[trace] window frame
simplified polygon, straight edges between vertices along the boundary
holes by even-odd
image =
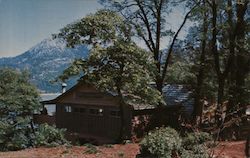
[[[64,112],[68,113],[72,113],[72,106],[70,105],[64,105]]]
[[[72,107],[72,109],[73,113],[82,114],[86,114],[87,110],[87,108],[83,107]]]
[[[88,110],[88,114],[94,116],[104,116],[104,109],[102,108],[89,108]],[[94,112],[94,113],[90,111],[94,111],[93,110],[98,111],[96,113]]]

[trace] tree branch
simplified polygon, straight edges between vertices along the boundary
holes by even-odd
[[[168,50],[168,53],[165,64],[164,65],[162,73],[162,80],[164,81],[166,74],[167,70],[170,60],[171,55],[172,53],[173,47],[177,38],[179,34],[186,22],[189,17],[189,16],[192,12],[200,3],[200,0],[195,6],[191,8],[189,12],[187,12],[182,23],[177,31],[174,36],[170,46]]]
[[[138,6],[142,14],[141,16],[143,16],[144,22],[145,23],[148,34],[149,42],[150,40],[153,49],[155,49],[155,43],[153,41],[152,33],[150,28],[150,24],[144,9],[143,6],[142,6],[140,1],[138,0],[136,0]]]

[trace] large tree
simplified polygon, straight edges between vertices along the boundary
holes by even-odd
[[[223,3],[215,0],[207,1],[209,3],[212,17],[211,20],[212,29],[211,30],[212,35],[211,40],[211,52],[214,57],[214,66],[217,77],[218,85],[217,100],[218,108],[218,112],[220,113],[222,104],[225,100],[229,99],[229,103],[228,112],[237,110],[242,103],[244,104],[245,97],[245,82],[247,75],[249,72],[249,51],[246,46],[247,29],[247,25],[249,25],[249,19],[247,22],[247,16],[249,13],[247,12],[249,0],[241,1],[236,1],[228,0]],[[218,119],[221,119],[220,116],[218,116]],[[229,89],[229,92],[225,91]]]
[[[195,104],[193,113],[194,117],[202,115],[202,98],[207,98],[213,97],[217,99],[218,111],[219,115],[221,112],[222,103],[229,99],[228,113],[232,113],[240,109],[239,105],[246,105],[248,99],[247,94],[247,77],[249,74],[249,46],[247,42],[249,39],[248,31],[249,27],[249,12],[248,5],[249,1],[243,1],[240,3],[231,0],[219,1],[203,0],[197,10],[193,12],[192,20],[195,22],[195,26],[191,28],[187,36],[184,40],[184,45],[180,46],[183,48],[181,59],[181,65],[177,62],[169,66],[172,73],[167,76],[178,73],[178,69],[172,70],[173,66],[178,64],[182,70],[185,68],[189,73],[193,73],[197,76],[197,80],[195,82],[191,81],[191,83],[195,89]],[[217,119],[221,119],[220,114]],[[189,63],[184,61],[188,59]],[[188,78],[186,76],[185,81],[186,82]],[[182,78],[180,76],[177,80]]]
[[[190,3],[190,9],[184,16],[182,23],[178,26],[176,30],[171,30],[167,25],[169,21],[167,17],[169,16],[174,6],[176,6],[179,2],[184,7],[183,1],[156,0],[144,1],[146,0],[124,0],[120,1],[106,0],[100,0],[103,4],[116,11],[120,13],[133,27],[135,31],[135,35],[138,39],[143,41],[147,48],[150,53],[152,54],[156,68],[154,81],[155,81],[158,91],[162,92],[162,89],[166,80],[167,69],[170,62],[173,51],[174,46],[176,41],[179,34],[193,10],[199,5],[200,1],[192,1],[195,3]],[[171,36],[169,45],[164,41]]]
[[[187,43],[188,46],[189,44],[189,50],[192,55],[195,59],[195,65],[194,63],[196,70],[195,74],[196,76],[196,82],[194,87],[195,89],[195,100],[193,114],[193,119],[199,124],[201,121],[203,110],[203,104],[202,100],[205,96],[204,91],[204,87],[208,88],[209,87],[204,85],[206,85],[206,78],[209,74],[210,73],[206,72],[209,64],[208,59],[208,53],[207,49],[208,39],[208,30],[209,26],[208,19],[208,5],[206,1],[207,0],[203,0],[200,7],[199,8],[193,15],[195,21],[198,22],[198,26],[194,27],[191,28],[192,31],[191,36],[195,40],[186,39]],[[206,90],[207,92],[205,93],[208,93],[208,89]],[[190,51],[190,47],[192,48]]]
[[[5,69],[1,68],[0,71],[0,150],[15,150],[29,146],[32,144],[31,139],[31,134],[34,132],[32,128],[32,116],[35,111],[39,110],[40,105],[38,92],[34,86],[29,83],[29,77],[27,72],[18,72],[11,69]]]
[[[82,79],[95,85],[98,89],[114,93],[120,98],[121,125],[120,138],[122,139],[122,134],[124,130],[124,106],[135,104],[140,104],[145,106],[150,105],[156,105],[161,99],[160,93],[157,90],[150,86],[150,82],[154,74],[154,67],[152,67],[153,59],[146,51],[138,47],[131,39],[131,26],[124,21],[123,18],[116,14],[115,12],[107,10],[101,10],[93,14],[89,15],[77,22],[69,25],[62,29],[60,33],[56,36],[66,40],[69,46],[73,47],[78,44],[88,44],[90,48],[90,52],[89,56],[86,60],[80,59],[75,60],[69,68],[65,70],[63,74],[58,79],[64,80],[71,76],[83,74]]]

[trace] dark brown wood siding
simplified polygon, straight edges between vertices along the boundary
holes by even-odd
[[[66,128],[69,132],[78,134],[83,137],[87,137],[104,138],[110,139],[116,141],[118,138],[121,126],[121,119],[118,115],[119,111],[119,101],[116,97],[111,95],[107,93],[103,93],[97,90],[93,86],[85,85],[80,85],[75,88],[69,92],[64,94],[56,100],[56,123],[57,127],[62,128]],[[128,138],[131,134],[131,129],[132,109],[128,105],[125,109],[125,119],[126,117],[125,126],[126,132],[123,134]],[[66,106],[71,106],[71,112],[64,111]],[[99,116],[98,112],[99,108],[103,110]],[[85,109],[85,111],[83,110],[80,109]]]
[[[75,132],[81,134],[79,135],[89,136],[104,137],[116,140],[118,138],[121,122],[120,117],[111,115],[111,111],[118,111],[120,110],[116,107],[112,106],[106,106],[106,107],[95,105],[97,106],[90,105],[68,104],[59,104],[61,105],[57,105],[57,110],[56,121],[57,127],[61,128],[65,128],[69,130],[71,132]],[[86,109],[85,113],[80,113],[72,111],[73,112],[66,112],[64,108],[66,107],[64,106],[70,106],[74,109],[80,107]],[[90,113],[90,109],[103,109],[103,115],[95,115]]]

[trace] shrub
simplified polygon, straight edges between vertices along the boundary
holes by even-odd
[[[47,124],[40,124],[38,128],[36,132],[35,131],[34,144],[36,146],[45,146],[49,147],[61,145],[67,145],[70,143],[65,139],[64,135],[66,130],[64,129],[58,129],[54,126],[51,126]]]
[[[181,138],[177,132],[173,129],[168,127],[166,128],[160,128],[155,130],[151,132],[146,136],[145,137],[140,144],[141,150],[141,156],[148,157],[146,156],[161,158],[170,158],[174,157],[189,158],[208,158],[207,148],[205,144],[205,142],[211,139],[211,137],[206,133],[201,132],[197,133],[190,133],[186,135],[187,136]]]
[[[201,145],[195,145],[192,150],[187,150],[183,148],[180,152],[180,154],[178,154],[182,157],[180,158],[209,158],[209,155],[205,146]]]
[[[1,140],[6,140],[4,141],[0,141],[1,145],[0,149],[2,150],[0,151],[17,150],[27,148],[29,145],[30,147],[30,142],[28,137],[27,136],[26,134],[25,136],[25,132],[16,132],[18,133],[13,133],[13,135],[11,137],[7,138],[1,138]]]
[[[182,157],[180,158],[209,158],[209,153],[208,155],[207,148],[205,146],[201,145],[194,145],[191,150],[187,150],[183,148],[182,149],[181,151],[180,149],[180,154],[178,154]]]
[[[162,157],[167,158],[171,158],[173,151],[177,151],[180,150],[181,146],[181,139],[179,135],[174,129],[170,128],[160,128],[151,132],[146,136],[145,137],[140,144],[141,148],[141,154],[144,155],[150,155],[154,157],[158,157],[160,158]]]
[[[189,133],[186,135],[187,136],[183,138],[183,147],[186,149],[192,150],[190,149],[192,149],[194,145],[199,145],[203,144],[208,141],[212,139],[212,138],[208,133],[202,132],[197,132],[193,133]]]
[[[32,145],[32,141],[31,138],[33,134],[32,131],[31,120],[33,113],[41,108],[41,104],[39,102],[40,98],[37,90],[29,81],[29,76],[28,72],[21,72],[11,69],[4,68],[0,68],[0,109],[1,113],[0,118],[0,151],[15,150],[26,148]]]
[[[180,151],[181,155],[181,157],[186,158],[208,158],[209,156],[207,150],[207,148],[205,144],[206,142],[212,139],[212,138],[208,133],[202,132],[197,132],[193,133],[188,133],[183,139],[182,150]]]

